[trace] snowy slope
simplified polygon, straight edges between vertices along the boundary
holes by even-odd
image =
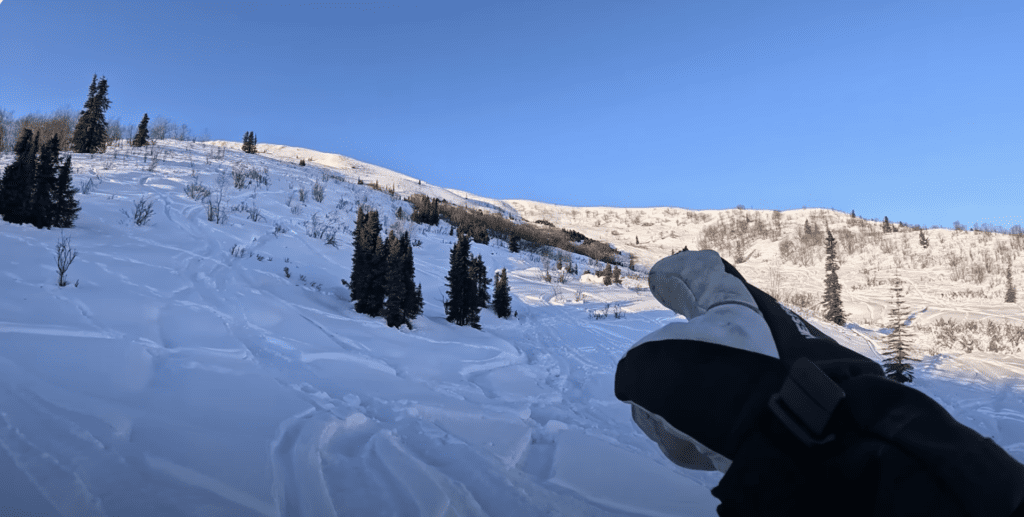
[[[73,155],[77,183],[93,178],[98,185],[80,200],[84,209],[70,237],[79,254],[69,271],[70,286],[57,288],[53,256],[59,231],[0,223],[0,463],[0,507],[44,515],[266,515],[270,516],[391,515],[714,515],[717,502],[709,493],[721,474],[683,470],[672,465],[630,420],[628,407],[615,399],[612,388],[616,361],[635,340],[677,317],[642,290],[591,282],[545,283],[540,257],[510,253],[498,243],[471,246],[491,270],[508,268],[516,318],[504,321],[482,312],[482,331],[447,324],[441,303],[451,241],[446,227],[426,227],[395,219],[394,210],[404,204],[355,180],[457,200],[461,194],[343,157],[260,143],[261,155],[242,154],[233,142],[219,159],[215,145],[162,141],[151,150],[111,149],[106,155]],[[340,283],[351,272],[351,232],[358,202],[377,207],[386,227],[409,228],[422,245],[415,248],[416,282],[421,283],[427,307],[410,332],[354,312],[347,288]],[[969,357],[941,356],[922,366],[916,386],[932,395],[964,423],[991,437],[1024,462],[1024,364],[1017,359],[975,352]],[[218,170],[228,172],[240,161],[269,171],[270,186],[240,189],[226,184],[227,206],[258,206],[262,216],[251,222],[244,211],[231,211],[226,225],[208,222],[205,208],[182,191],[195,178],[215,190]],[[876,332],[818,324],[841,343],[874,358]],[[340,225],[337,248],[306,234],[314,216]],[[156,209],[150,224],[135,227],[122,212],[145,195]],[[324,202],[298,201],[297,189],[309,189],[327,173],[347,180],[328,179]],[[588,312],[618,305],[626,317],[594,320]],[[503,211],[518,205],[479,198],[474,201]],[[152,172],[149,159],[154,150],[160,154]],[[314,160],[299,168],[296,157]]]

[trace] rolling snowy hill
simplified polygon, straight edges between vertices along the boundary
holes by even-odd
[[[526,253],[510,253],[502,241],[471,245],[492,271],[507,267],[517,317],[503,320],[484,310],[479,331],[445,322],[442,301],[452,241],[446,223],[430,228],[394,216],[412,209],[401,197],[419,193],[581,232],[635,254],[639,270],[683,245],[696,249],[702,231],[720,215],[691,216],[679,208],[628,209],[563,207],[519,200],[494,200],[436,186],[353,159],[301,149],[259,143],[259,155],[242,154],[239,143],[161,141],[145,149],[113,148],[103,155],[74,155],[76,185],[92,181],[75,228],[66,232],[79,255],[67,272],[72,285],[57,287],[53,250],[61,232],[0,222],[0,479],[0,507],[37,515],[265,515],[270,516],[477,515],[715,515],[716,500],[709,493],[722,474],[678,469],[638,429],[612,391],[616,362],[634,341],[678,317],[652,299],[642,274],[629,274],[621,286],[605,286],[571,275],[563,285],[541,279],[554,261]],[[1024,460],[1024,360],[1018,355],[949,349],[928,356],[917,368],[913,386],[933,396],[957,418]],[[410,332],[355,312],[342,280],[350,277],[355,210],[360,203],[379,210],[384,228],[408,229],[415,239],[416,282],[422,284],[426,307]],[[868,247],[850,256],[840,272],[851,323],[844,328],[819,321],[808,306],[806,316],[843,345],[877,360],[888,288],[862,280],[877,254]],[[965,287],[941,274],[942,262],[933,257],[931,267],[901,271],[912,285],[908,298],[914,325],[939,317],[1022,319],[1019,305],[996,303],[997,284],[981,286],[990,297],[962,301],[943,296]],[[752,283],[782,289],[820,293],[823,264],[796,265],[780,261],[777,241],[751,242],[749,260],[736,266]],[[204,185],[216,195],[221,177],[226,222],[209,222],[207,207],[185,194],[186,185]],[[935,256],[959,246],[980,254],[984,237],[930,229]],[[796,235],[805,218],[820,217],[836,229],[845,214],[798,210],[784,213],[786,235]],[[153,202],[152,220],[138,227],[130,217],[140,199]],[[268,179],[235,189],[230,172]],[[324,243],[324,224],[337,231],[337,247]],[[581,271],[599,266],[586,257],[572,256]],[[607,308],[624,316],[595,319],[592,314]],[[311,197],[317,181],[325,187],[323,202]],[[368,187],[374,183],[395,189],[396,197]],[[880,279],[893,273],[876,263]]]

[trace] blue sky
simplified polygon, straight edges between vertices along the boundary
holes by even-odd
[[[17,116],[64,107],[81,109],[93,73],[107,77],[112,105],[106,116],[135,126],[144,112],[160,115],[218,139],[240,141],[244,132],[254,130],[259,141],[340,153],[444,186],[496,198],[519,198],[583,206],[676,206],[693,209],[830,207],[867,217],[949,227],[955,221],[1006,226],[1024,223],[1024,4],[1018,1],[953,2],[939,1],[702,1],[241,2],[57,1],[3,0],[0,6],[0,105]]]

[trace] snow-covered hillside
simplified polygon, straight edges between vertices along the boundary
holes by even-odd
[[[340,156],[260,143],[260,155],[240,153],[240,144],[163,141],[146,149],[115,148],[102,155],[74,155],[76,185],[93,180],[75,228],[65,233],[79,254],[67,273],[72,286],[57,287],[53,250],[61,232],[0,222],[0,479],[0,507],[38,515],[266,515],[271,516],[478,515],[715,515],[716,499],[709,494],[722,475],[674,467],[632,421],[627,406],[613,397],[615,363],[635,340],[678,318],[630,279],[621,286],[606,286],[572,276],[563,284],[543,281],[544,259],[525,253],[510,254],[501,241],[471,246],[492,271],[507,267],[517,318],[503,320],[483,311],[480,331],[445,322],[442,300],[452,238],[447,227],[418,226],[394,215],[409,204],[356,181],[392,188],[402,197],[415,192],[550,222],[604,240],[615,227],[562,220],[572,207],[549,208],[470,196]],[[918,369],[914,386],[934,397],[956,417],[1024,460],[1024,362],[1018,357],[979,352],[931,356]],[[376,207],[386,228],[408,229],[422,243],[413,250],[426,307],[412,330],[387,328],[384,321],[356,313],[341,279],[349,279],[356,205]],[[842,328],[809,318],[842,344],[875,359],[878,336],[866,323]],[[646,266],[669,251],[648,244],[659,228],[642,226],[648,233],[623,232],[615,246],[634,252]],[[209,222],[207,208],[184,193],[189,183],[217,190],[222,176],[226,223]],[[153,202],[154,214],[145,226],[136,226],[129,216],[142,199]],[[811,286],[819,276],[783,268],[787,282]],[[270,180],[235,189],[231,170]],[[757,258],[738,267],[757,284]],[[324,225],[337,229],[337,247],[324,244]],[[326,187],[321,203],[311,195],[317,180]],[[625,317],[592,318],[607,307]],[[581,273],[591,265],[577,255]]]

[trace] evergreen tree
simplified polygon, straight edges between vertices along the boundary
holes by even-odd
[[[107,96],[108,85],[105,78],[101,78],[98,84],[95,75],[89,89],[89,95],[72,135],[72,149],[79,153],[97,153],[105,151],[107,124],[105,117],[105,111],[111,106]]]
[[[135,136],[134,137],[131,145],[135,147],[140,147],[148,144],[148,114],[145,114],[139,125]]]
[[[511,301],[506,269],[504,267],[496,277],[494,290],[493,309],[496,315],[500,318],[508,318],[511,314]]]
[[[1007,303],[1015,303],[1016,299],[1015,288],[1013,284],[1011,267],[1009,264],[1006,271],[1007,289],[1004,300]]]
[[[380,225],[377,211],[365,211],[360,205],[357,215],[356,229],[354,235],[353,271],[350,281],[351,296],[357,312],[374,316],[382,315],[384,295],[384,277],[386,253],[380,234]]]
[[[925,248],[928,248],[929,244],[929,242],[922,229],[922,230],[919,230],[919,241],[921,246]]]
[[[473,301],[473,306],[478,314],[480,309],[485,308],[490,301],[490,294],[488,288],[490,280],[487,274],[487,269],[480,254],[469,262],[468,270],[469,276],[475,287],[476,294]]]
[[[29,222],[38,228],[49,228],[53,225],[55,204],[52,198],[53,191],[56,183],[59,164],[59,138],[55,133],[50,140],[41,148],[36,165],[36,171],[32,196]]]
[[[377,210],[371,210],[368,214],[365,230],[367,243],[369,243],[368,255],[370,262],[368,289],[364,298],[366,313],[373,316],[383,316],[385,293],[384,289],[387,253],[381,234],[381,226]]]
[[[514,235],[510,237],[509,244],[509,248],[508,248],[511,253],[517,253],[520,251],[519,242],[519,237]]]
[[[404,277],[405,269],[405,258],[400,240],[392,229],[384,243],[387,252],[386,256],[385,281],[384,290],[387,298],[383,311],[388,326],[396,328],[404,324],[408,325],[409,321],[406,314],[407,300],[409,296],[408,285]]]
[[[80,207],[78,202],[73,195],[79,191],[72,185],[71,176],[71,156],[67,155],[63,164],[59,169],[53,195],[54,207],[52,224],[56,227],[61,228],[72,228],[77,217]]]
[[[806,235],[812,235],[813,231],[808,220],[806,219],[805,218],[804,233]]]
[[[612,283],[617,284],[621,285],[621,277],[620,279],[621,272],[618,266],[617,266],[613,269],[612,274]]]
[[[4,168],[4,176],[0,181],[0,217],[11,223],[18,224],[30,222],[32,192],[35,182],[36,152],[38,137],[34,141],[32,130],[24,129],[15,146],[15,161]]]
[[[245,133],[243,140],[243,144],[242,148],[243,152],[250,154],[255,154],[255,138],[254,133],[250,131]]]
[[[368,281],[367,275],[368,261],[366,254],[365,245],[363,241],[363,230],[366,223],[367,214],[364,212],[362,204],[358,208],[355,228],[353,232],[353,264],[349,284],[352,301],[356,302],[357,312],[362,312],[360,309]]]
[[[826,228],[827,235],[826,242],[826,260],[825,267],[826,271],[824,301],[826,311],[825,318],[830,321],[843,327],[846,323],[842,308],[841,293],[841,286],[839,282],[837,273],[839,268],[836,259],[836,240],[831,233],[830,229]]]
[[[892,232],[892,227],[889,221],[887,216],[885,216],[884,219],[882,227],[883,233],[888,233]]]
[[[851,218],[856,218],[855,210],[851,210]]]
[[[446,278],[448,285],[447,299],[444,304],[447,321],[460,325],[472,324],[471,309],[476,293],[476,287],[471,280],[468,273],[469,261],[469,249],[470,245],[468,237],[464,234],[460,234],[450,253],[450,269]]]
[[[606,263],[606,266],[602,272],[601,275],[603,279],[603,283],[607,286],[612,284],[612,271],[610,263]]]
[[[894,306],[890,311],[890,324],[891,330],[885,339],[887,350],[882,354],[887,356],[883,363],[883,367],[889,379],[902,383],[913,382],[913,365],[909,362],[917,360],[911,358],[908,340],[909,336],[909,329],[904,325],[907,315],[902,304],[902,280],[897,276],[894,281],[892,290],[894,302]]]
[[[413,255],[413,251],[408,232],[403,232],[400,242],[400,247],[403,259],[402,262],[402,277],[405,284],[406,297],[403,309],[407,326],[411,329],[411,325],[410,321],[422,314],[423,308],[423,300],[420,286],[416,286],[414,282],[415,272]]]

